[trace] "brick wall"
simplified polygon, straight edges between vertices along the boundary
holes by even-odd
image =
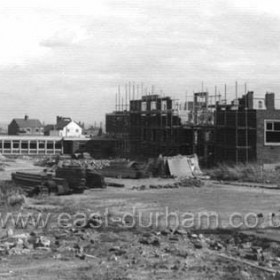
[[[266,146],[264,142],[265,131],[264,128],[264,120],[270,120],[268,119],[275,120],[280,120],[280,110],[258,110],[257,113],[257,158],[258,162],[263,163],[273,163],[280,162],[280,145],[278,146]]]

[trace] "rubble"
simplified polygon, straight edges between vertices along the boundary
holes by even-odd
[[[151,189],[149,190],[170,189],[175,189],[179,188],[181,184],[178,182],[177,182],[170,184],[171,183],[167,184],[158,184],[156,185],[152,184],[147,186],[147,185],[134,186],[130,189],[134,190],[141,191],[147,190]]]
[[[222,263],[222,259],[235,263],[240,267],[240,272],[249,273],[249,267],[260,270],[269,275],[274,275],[280,268],[280,264],[279,257],[275,255],[278,251],[277,247],[267,241],[262,244],[264,246],[256,246],[262,242],[255,237],[238,234],[227,233],[225,234],[202,234],[201,232],[189,231],[179,228],[174,229],[166,228],[159,230],[150,229],[145,231],[135,231],[137,232],[124,231],[118,232],[112,228],[105,231],[98,231],[88,228],[71,228],[69,229],[56,229],[53,233],[33,232],[16,234],[0,239],[0,257],[5,256],[12,257],[16,255],[31,255],[39,252],[42,254],[52,253],[52,258],[58,261],[68,261],[72,259],[78,259],[81,261],[90,260],[117,266],[132,270],[137,268],[146,269],[154,268],[158,271],[170,271],[186,273],[198,269],[214,273],[215,269],[210,267],[206,268],[202,259],[202,255],[216,256]],[[197,263],[201,258],[201,264]]]
[[[38,159],[34,161],[34,166],[48,167],[65,166],[74,165],[89,168],[96,170],[101,170],[106,167],[110,167],[110,161],[108,160],[97,160],[87,156],[83,158],[77,159],[72,159],[68,158],[68,159],[64,158],[60,158],[56,156],[54,157],[52,156],[50,157],[46,156],[48,157],[43,157]]]
[[[98,229],[98,225],[102,223],[101,217],[95,216],[84,226],[77,225],[69,229],[57,229],[53,231],[39,232],[26,231],[16,234],[11,230],[9,234],[0,235],[0,258],[4,257],[11,258],[15,256],[30,256],[39,254],[48,256],[58,262],[73,260],[84,263],[99,263],[110,268],[114,267],[130,272],[139,269],[144,271],[153,269],[158,273],[162,272],[168,275],[172,273],[182,273],[182,275],[189,275],[189,273],[216,273],[220,271],[227,270],[232,262],[239,270],[238,275],[252,274],[250,268],[260,270],[269,275],[273,275],[275,271],[280,270],[280,246],[261,240],[256,237],[234,231],[225,233],[217,231],[213,232],[205,232],[197,230],[187,230],[183,228],[150,228],[146,230],[137,229],[126,230],[116,225]],[[168,189],[188,187],[201,187],[204,182],[195,178],[183,178],[174,180],[165,181],[162,179],[157,183],[149,185],[146,181],[139,182],[139,186],[135,186],[131,189],[144,192],[163,190],[168,196]],[[209,266],[217,262],[226,265],[221,268],[217,263],[217,268]],[[263,218],[267,213],[258,211],[258,218]],[[29,210],[44,211],[30,206]],[[158,279],[164,279],[159,274]],[[208,266],[203,263],[208,261]],[[124,238],[125,234],[130,236]]]
[[[15,235],[11,235],[6,238],[1,238],[0,241],[0,249],[1,255],[15,255],[30,254],[32,250],[50,250],[51,241],[46,237],[44,236],[38,236],[36,233],[32,232],[28,234],[26,233]]]
[[[182,178],[180,181],[180,186],[183,187],[201,187],[205,184],[204,183],[203,181],[199,179],[194,177],[195,178],[189,177],[185,177],[187,178]]]

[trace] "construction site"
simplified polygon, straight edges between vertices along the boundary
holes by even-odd
[[[254,162],[264,164],[279,163],[278,155],[280,143],[277,127],[280,117],[280,110],[276,108],[277,102],[274,93],[267,93],[261,98],[255,98],[253,91],[246,91],[240,98],[236,93],[236,98],[228,102],[226,85],[223,100],[215,87],[215,94],[211,95],[207,92],[196,92],[190,97],[186,97],[189,101],[180,102],[169,97],[156,94],[149,94],[141,95],[140,98],[135,98],[135,85],[130,83],[125,88],[125,93],[121,93],[120,86],[116,95],[116,111],[106,115],[106,131],[113,139],[118,139],[121,143],[118,149],[119,155],[130,157],[158,157],[159,155],[168,156],[197,154],[202,165],[209,167],[221,162],[236,164]]]
[[[200,170],[197,156],[164,156],[159,160],[142,165],[138,162],[118,159],[106,160],[96,160],[89,156],[83,159],[59,158],[12,158],[1,156],[1,196],[0,275],[1,279],[150,279],[261,279],[279,279],[280,264],[279,213],[279,177],[273,182],[269,183],[259,176],[261,170],[255,170],[254,180],[218,180],[204,169]],[[279,173],[275,170],[268,174]]]
[[[194,0],[138,0],[78,0],[1,0],[0,5],[0,98],[0,280],[236,280],[280,280],[280,43],[280,2],[275,0]]]
[[[280,276],[280,240],[279,236],[280,206],[280,113],[274,93],[267,93],[261,98],[256,98],[253,92],[245,90],[241,95],[228,102],[226,85],[222,96],[216,88],[213,95],[203,90],[194,93],[182,102],[162,93],[157,94],[152,86],[150,94],[139,85],[130,82],[122,89],[118,87],[114,112],[106,114],[106,134],[91,138],[63,138],[51,136],[38,136],[31,138],[20,136],[3,136],[0,145],[3,153],[0,157],[1,182],[0,187],[1,226],[0,235],[0,279],[101,279],[128,280],[153,279],[196,279],[258,279],[278,280]]]

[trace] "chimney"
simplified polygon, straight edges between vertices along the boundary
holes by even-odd
[[[27,121],[29,117],[27,116],[29,115],[25,115],[24,117],[25,121]]]
[[[266,93],[265,98],[265,103],[267,110],[275,110],[275,94],[273,93]]]
[[[62,119],[62,117],[61,116],[57,116],[56,119],[56,124],[58,124]]]
[[[246,107],[249,109],[253,109],[254,105],[254,93],[253,91],[249,91],[247,94],[246,98],[245,96],[246,100]]]

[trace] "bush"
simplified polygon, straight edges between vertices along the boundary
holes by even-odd
[[[259,183],[263,183],[267,181],[273,182],[277,180],[278,180],[275,176],[274,172],[270,175],[269,172],[264,172],[261,166],[260,165],[252,164],[246,164],[248,165],[243,164],[233,165],[234,166],[221,164],[217,167],[206,171],[206,174],[210,176],[212,178],[211,179],[227,181],[242,181]]]
[[[15,207],[16,206],[20,206],[24,203],[25,199],[24,195],[22,194],[22,190],[14,184],[11,182],[7,181],[3,181],[1,182],[0,183],[0,205],[5,206]]]
[[[21,206],[25,201],[25,199],[23,195],[19,194],[15,194],[8,196],[7,202],[9,206],[15,207],[15,206],[19,205]]]

